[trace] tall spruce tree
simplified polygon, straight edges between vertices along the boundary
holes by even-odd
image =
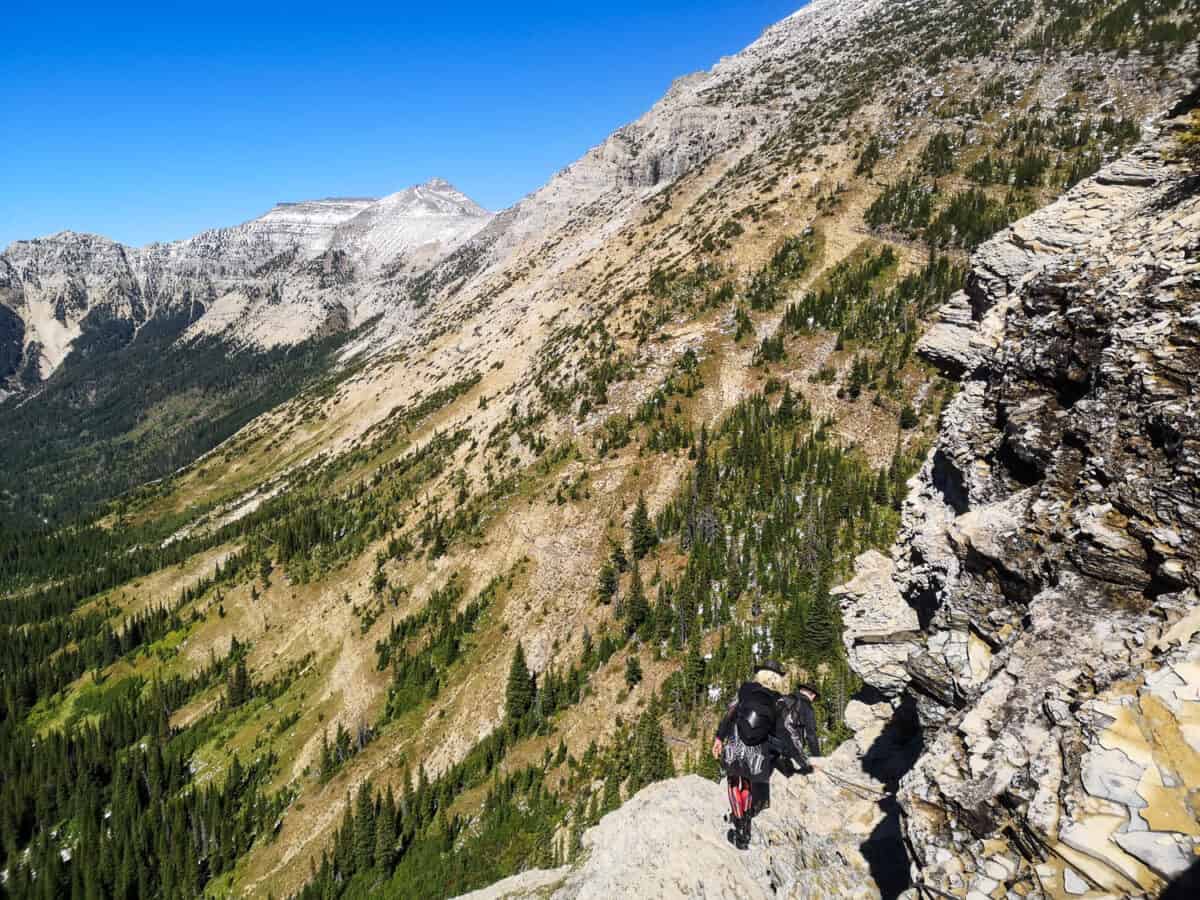
[[[375,848],[374,857],[375,865],[386,871],[390,871],[395,862],[397,813],[394,795],[390,786],[387,794],[381,803],[375,825]]]
[[[365,781],[360,785],[355,804],[354,829],[353,837],[354,845],[353,851],[356,870],[362,872],[374,867],[376,840],[375,829],[375,812],[370,781]]]
[[[618,577],[616,569],[611,562],[606,562],[601,568],[599,575],[598,594],[600,601],[605,604],[610,604],[618,589]]]
[[[643,674],[639,658],[634,653],[630,653],[626,659],[625,678],[626,685],[631,689],[640,683],[643,678]]]
[[[652,711],[648,709],[640,717],[634,732],[634,742],[632,754],[629,790],[631,794],[654,782],[674,777],[675,769],[660,723]]]
[[[612,563],[615,567],[618,573],[622,574],[628,570],[629,563],[622,543],[614,543],[612,548],[611,557]]]
[[[647,506],[644,495],[640,494],[631,519],[630,528],[630,539],[632,552],[636,560],[643,559],[658,544],[658,535],[650,520]]]
[[[535,688],[533,676],[528,668],[522,644],[518,642],[514,652],[506,688],[506,718],[510,725],[517,726],[524,718],[529,711],[533,703]]]
[[[250,681],[244,655],[240,655],[237,660],[227,682],[227,705],[232,708],[242,705],[250,696]]]
[[[626,621],[626,633],[631,636],[639,632],[648,621],[650,609],[640,571],[640,567],[635,558],[632,568],[629,592],[624,609]]]

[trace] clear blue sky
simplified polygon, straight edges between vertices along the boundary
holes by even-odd
[[[259,214],[279,200],[386,194],[436,175],[446,178],[490,209],[508,206],[652,104],[678,75],[706,68],[754,40],[765,27],[803,6],[803,0],[612,0],[596,3],[320,3],[201,2],[185,5],[8,1],[0,50],[0,244],[65,229],[99,232],[131,244],[184,237],[206,227],[235,224]]]

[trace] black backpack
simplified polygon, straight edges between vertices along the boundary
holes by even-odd
[[[757,746],[765,742],[773,734],[775,727],[776,705],[778,697],[774,692],[756,683],[750,682],[742,686],[738,691],[736,728],[739,739],[748,746]]]

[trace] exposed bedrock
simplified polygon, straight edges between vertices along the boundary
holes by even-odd
[[[1154,895],[1200,860],[1200,325],[1200,177],[1171,162],[1171,122],[1161,133],[1060,200],[998,236],[976,253],[967,291],[953,299],[920,346],[924,356],[962,382],[944,417],[936,447],[912,486],[893,559],[867,553],[842,593],[847,645],[855,669],[890,701],[916,709],[925,749],[900,784],[901,825],[917,883],[956,897]]]

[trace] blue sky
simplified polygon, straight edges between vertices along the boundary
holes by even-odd
[[[0,61],[0,244],[65,229],[99,232],[131,244],[184,237],[206,227],[235,224],[259,214],[279,200],[386,194],[434,176],[447,178],[488,208],[502,209],[533,189],[620,125],[637,117],[681,74],[708,67],[754,40],[764,28],[803,5],[803,0],[615,0],[593,3],[273,3],[39,4],[8,0]]]

